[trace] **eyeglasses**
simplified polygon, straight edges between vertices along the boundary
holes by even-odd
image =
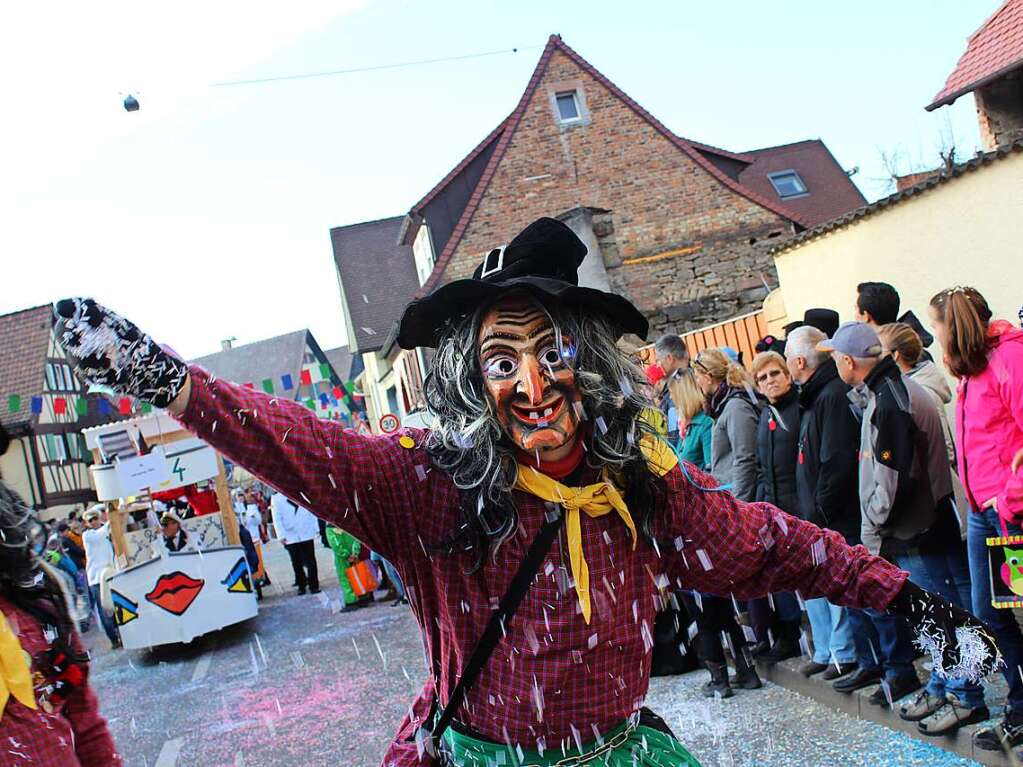
[[[764,383],[769,379],[773,379],[785,374],[778,368],[773,368],[756,375],[756,383]]]

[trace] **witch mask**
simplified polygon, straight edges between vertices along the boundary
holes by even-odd
[[[485,387],[495,406],[497,417],[505,432],[516,446],[531,454],[538,450],[540,460],[558,460],[573,448],[579,425],[576,403],[582,401],[571,363],[574,356],[570,338],[561,337],[540,305],[528,295],[515,293],[498,299],[482,319],[479,335],[479,359]]]

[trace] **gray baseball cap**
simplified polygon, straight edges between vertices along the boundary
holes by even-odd
[[[849,322],[841,325],[832,338],[820,342],[817,346],[817,351],[828,352],[837,352],[858,358],[872,358],[879,357],[882,352],[882,347],[878,336],[874,328],[866,323],[856,322]]]

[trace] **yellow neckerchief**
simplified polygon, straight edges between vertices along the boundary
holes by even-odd
[[[569,487],[535,469],[519,464],[514,488],[531,494],[545,501],[560,504],[566,511],[566,532],[573,578],[585,621],[590,623],[591,613],[589,571],[582,550],[580,510],[593,519],[613,511],[619,515],[629,530],[634,549],[638,540],[635,525],[621,492],[604,470],[601,482],[583,487]],[[647,460],[650,470],[658,476],[663,476],[678,464],[678,460],[669,446],[652,435],[646,435],[640,441],[640,447]]]
[[[4,710],[11,694],[24,705],[32,709],[37,708],[31,677],[30,662],[17,637],[4,615],[0,612],[0,714]]]

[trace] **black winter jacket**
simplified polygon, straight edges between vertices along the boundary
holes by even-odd
[[[829,358],[801,387],[799,401],[801,414],[796,473],[799,516],[819,526],[838,531],[851,546],[860,543],[860,511],[858,485],[858,452],[860,441],[860,426],[847,395],[849,387],[839,378],[835,362]]]
[[[765,406],[760,415],[757,434],[758,476],[756,500],[770,503],[791,514],[798,516],[799,510],[796,483],[796,472],[800,423],[798,390],[793,386],[777,403]]]

